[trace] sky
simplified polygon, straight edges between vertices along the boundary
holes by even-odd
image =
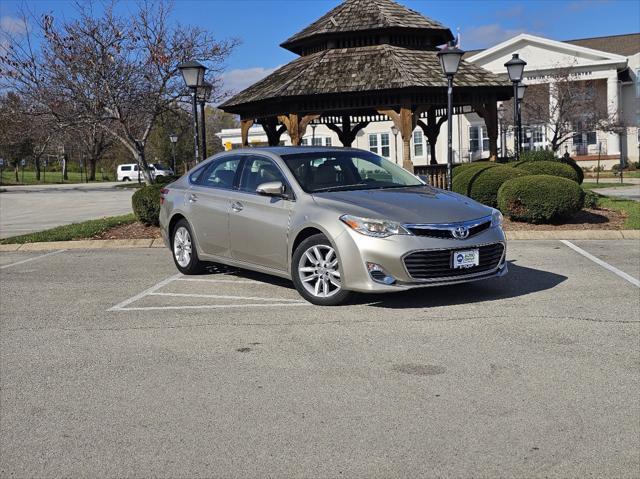
[[[448,26],[455,33],[459,30],[461,38],[461,47],[466,50],[489,47],[523,32],[560,40],[640,32],[640,1],[633,0],[399,0],[405,5]],[[341,0],[174,0],[173,18],[181,23],[196,25],[207,29],[220,38],[237,38],[242,42],[228,59],[224,76],[225,88],[238,92],[297,56],[281,48],[279,44],[339,4]],[[0,31],[19,31],[25,27],[18,20],[18,12],[23,5],[36,14],[49,13],[67,19],[75,17],[74,0],[0,0]],[[124,13],[136,7],[135,0],[121,0],[117,8]]]

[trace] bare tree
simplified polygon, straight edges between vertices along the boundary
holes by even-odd
[[[185,92],[176,66],[183,61],[197,59],[207,65],[213,77],[207,80],[214,85],[214,96],[221,94],[219,77],[224,61],[237,43],[235,40],[217,41],[207,32],[196,27],[184,26],[170,22],[170,9],[166,2],[142,2],[134,16],[117,16],[113,5],[107,6],[101,16],[93,17],[92,5],[78,7],[78,20],[57,22],[50,14],[39,19],[37,31],[42,35],[39,49],[35,49],[29,33],[23,38],[9,37],[7,49],[0,53],[0,75],[8,80],[4,86],[18,91],[41,109],[56,116],[63,123],[76,126],[95,126],[105,131],[128,149],[139,164],[147,182],[152,183],[145,154],[145,146],[154,125],[163,112],[177,108]]]
[[[525,125],[544,125],[547,131],[547,139],[554,153],[575,135],[599,130],[610,131],[619,127],[619,120],[607,111],[606,96],[598,95],[598,84],[594,81],[576,79],[569,66],[557,70],[548,83],[528,85],[522,104],[522,120]],[[504,103],[505,111],[512,111],[513,105],[512,100]],[[512,125],[512,119],[509,115],[505,115],[505,124]]]

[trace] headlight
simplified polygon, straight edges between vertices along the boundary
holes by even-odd
[[[495,209],[492,212],[492,217],[491,226],[494,227],[502,227],[503,223],[503,216],[499,210]]]
[[[345,224],[354,230],[362,234],[369,236],[381,238],[387,237],[393,235],[407,235],[411,233],[404,229],[401,224],[392,221],[364,218],[348,215],[343,215],[340,218]]]

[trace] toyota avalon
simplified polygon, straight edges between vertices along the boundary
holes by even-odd
[[[458,194],[430,187],[422,180],[393,163],[370,152],[347,148],[295,147],[271,147],[233,150],[213,156],[161,190],[160,225],[165,244],[171,249],[177,269],[186,275],[199,273],[206,262],[216,262],[291,279],[300,295],[315,305],[336,305],[346,302],[353,292],[392,292],[414,288],[467,282],[505,275],[507,271],[505,239],[500,212]]]

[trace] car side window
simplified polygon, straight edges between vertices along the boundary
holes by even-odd
[[[203,186],[230,189],[234,188],[234,181],[238,167],[241,161],[241,157],[237,156],[230,157],[223,157],[211,163],[211,164],[198,179],[198,184]]]
[[[280,170],[271,159],[267,158],[254,156],[250,156],[246,158],[245,165],[243,169],[239,187],[240,191],[255,193],[256,189],[260,184],[269,182],[280,181],[286,185],[286,181]]]
[[[131,171],[131,166],[122,166],[121,169],[121,171]]]

